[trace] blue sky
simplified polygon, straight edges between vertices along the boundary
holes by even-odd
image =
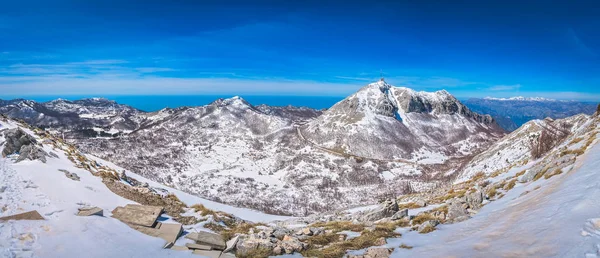
[[[59,1],[25,1],[2,2],[0,18],[0,96],[32,96],[36,95],[69,96],[192,94],[208,94],[342,96],[349,94],[371,81],[377,80],[381,70],[390,84],[429,91],[445,89],[459,97],[479,97],[540,96],[559,99],[600,100],[600,1],[351,1]]]

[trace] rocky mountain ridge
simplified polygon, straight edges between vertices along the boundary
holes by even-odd
[[[446,91],[432,93],[416,92],[408,88],[394,87],[382,81],[368,85],[324,112],[307,108],[254,106],[241,98],[219,99],[206,106],[165,109],[150,113],[113,108],[120,111],[95,111],[106,116],[78,115],[78,121],[87,121],[94,128],[108,133],[114,131],[110,123],[104,127],[96,126],[107,121],[132,121],[134,126],[115,134],[74,137],[70,140],[82,150],[108,160],[153,180],[196,195],[237,206],[253,208],[276,214],[304,215],[371,203],[388,196],[428,190],[447,184],[463,173],[472,157],[484,151],[504,134],[489,116],[480,115],[472,111]],[[92,109],[73,108],[73,104],[48,105],[65,113],[75,113]],[[54,129],[61,133],[60,125]],[[98,106],[114,106],[110,103]]]

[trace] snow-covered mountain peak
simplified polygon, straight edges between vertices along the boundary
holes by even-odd
[[[394,158],[414,156],[417,149],[462,142],[466,138],[472,137],[479,138],[475,134],[481,132],[489,133],[491,138],[482,142],[494,139],[502,135],[502,130],[496,125],[491,117],[478,114],[471,111],[447,91],[428,92],[418,91],[405,87],[395,87],[383,81],[378,81],[367,85],[345,99],[337,103],[319,117],[308,124],[305,129],[310,137],[326,146],[340,149],[349,150],[354,154],[382,158]],[[448,136],[464,132],[462,136]],[[455,131],[447,131],[452,127]],[[386,146],[380,147],[374,145]]]
[[[248,102],[246,100],[239,96],[233,96],[235,97],[227,98],[225,99],[221,98],[211,103],[219,107],[223,107],[225,106],[232,107],[238,109],[244,109],[253,108],[253,106]]]
[[[372,83],[370,83],[367,87],[377,88],[381,90],[381,92],[385,92],[388,90],[393,86],[389,84],[383,80],[379,80],[379,81]]]

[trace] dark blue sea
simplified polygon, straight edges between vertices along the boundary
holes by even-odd
[[[192,96],[155,95],[151,96],[102,96],[102,97],[146,111],[156,111],[167,107],[172,108],[187,106],[199,106],[208,104],[219,98],[229,98],[234,96],[228,95],[204,95]],[[289,105],[296,106],[303,106],[318,109],[328,108],[344,98],[345,97],[319,96],[264,96],[248,95],[250,96],[240,96],[253,105],[267,104],[273,106],[285,106]],[[32,97],[31,96],[22,98],[43,102],[61,98],[69,100],[75,100],[85,98],[94,97],[96,96],[42,96]],[[13,99],[18,97],[0,96],[1,99]]]

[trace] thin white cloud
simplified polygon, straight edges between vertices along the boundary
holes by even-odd
[[[327,83],[311,81],[267,80],[236,79],[222,78],[174,78],[156,77],[134,78],[118,78],[107,76],[100,76],[92,78],[64,78],[52,76],[30,81],[31,77],[19,77],[9,82],[6,77],[0,80],[0,91],[2,95],[15,96],[40,95],[158,95],[221,94],[268,95],[272,94],[291,95],[320,95],[341,96],[348,95],[360,88],[362,85],[335,83]]]
[[[141,67],[137,68],[133,68],[137,71],[141,73],[152,73],[165,72],[169,72],[176,71],[176,69],[163,67]]]
[[[521,88],[521,84],[516,84],[512,85],[495,85],[489,88],[490,91],[513,91],[518,90]]]

